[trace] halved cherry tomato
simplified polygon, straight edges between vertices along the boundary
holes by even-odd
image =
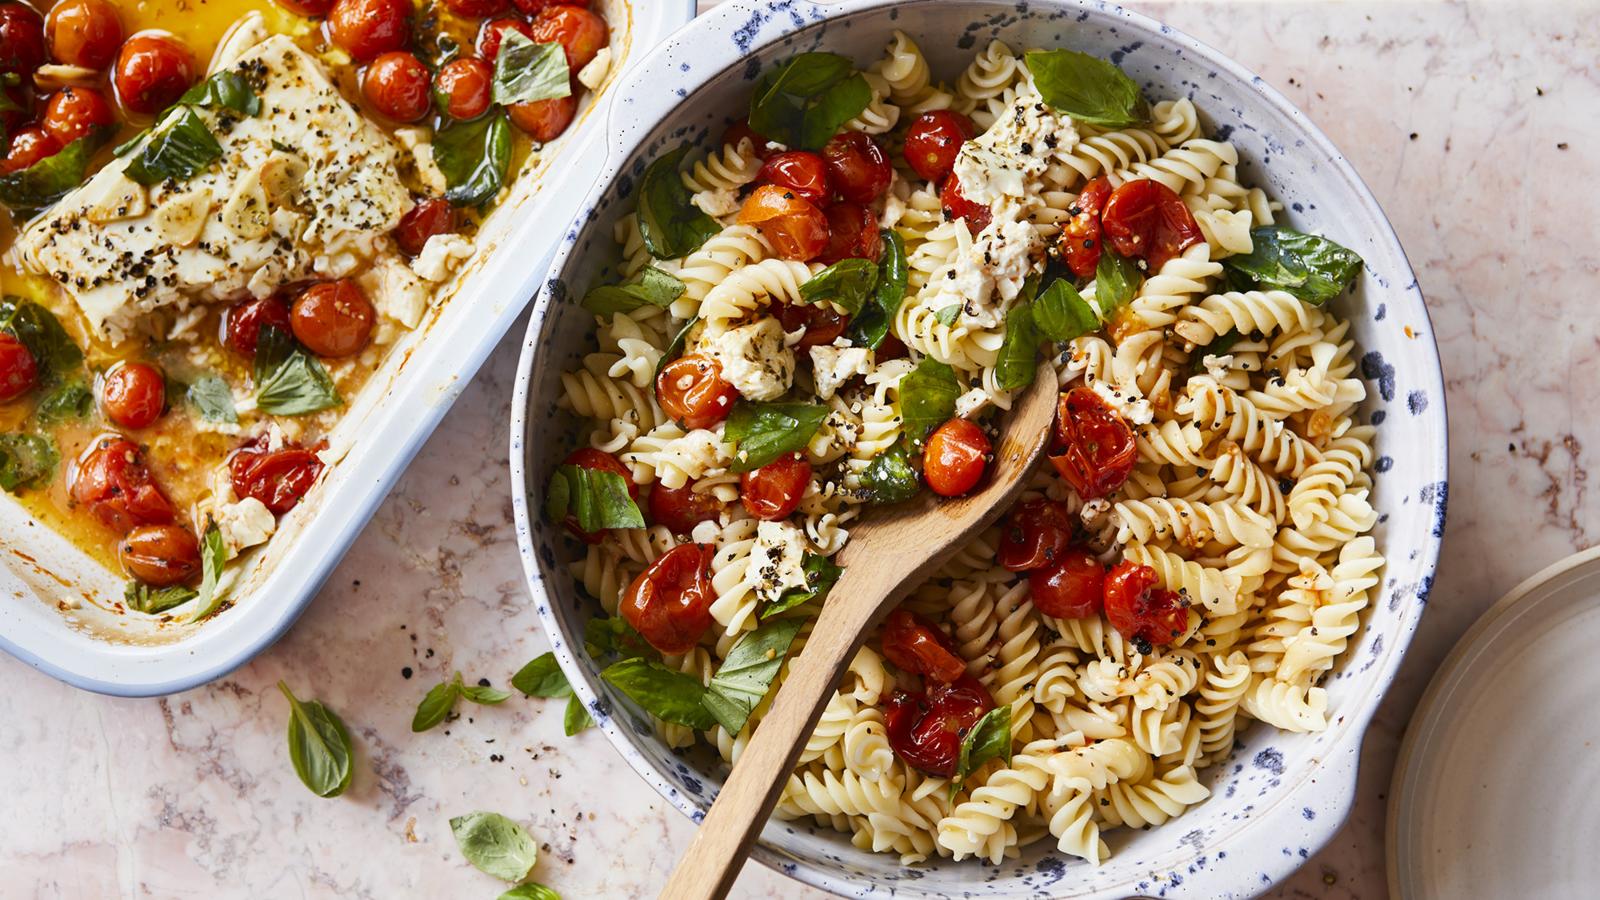
[[[962,144],[978,134],[974,124],[966,115],[950,110],[936,110],[924,113],[912,123],[905,139],[904,156],[909,166],[923,179],[936,181],[951,173]]]
[[[726,418],[739,396],[738,391],[721,376],[721,367],[715,359],[701,354],[687,354],[663,366],[656,380],[657,398],[664,412],[686,429],[707,428]]]
[[[882,257],[882,240],[877,220],[870,208],[856,203],[840,202],[828,207],[825,212],[829,233],[828,246],[818,260],[829,265],[847,258],[863,258],[876,262]]]
[[[139,581],[154,587],[167,587],[188,581],[202,569],[199,543],[189,529],[176,525],[146,525],[135,528],[124,537],[118,548],[119,558],[126,572]]]
[[[239,498],[253,497],[279,516],[294,508],[312,486],[325,465],[313,450],[289,445],[275,451],[267,451],[265,439],[261,438],[243,445],[228,460],[233,491]]]
[[[63,147],[80,138],[88,136],[98,129],[115,127],[116,118],[111,106],[99,92],[90,88],[74,86],[68,86],[49,97],[44,106],[41,124]]]
[[[1164,185],[1149,178],[1126,182],[1111,193],[1102,216],[1102,227],[1113,248],[1122,256],[1145,258],[1151,272],[1158,271],[1166,261],[1181,254],[1186,248],[1202,241],[1204,236],[1180,196]]]
[[[995,704],[986,687],[973,676],[964,674],[952,684],[933,682],[921,693],[897,691],[889,699],[885,712],[885,726],[889,742],[895,753],[910,765],[929,774],[948,777],[955,774],[962,741],[967,733]]]
[[[791,333],[803,328],[805,332],[797,346],[803,348],[830,344],[843,333],[851,317],[838,311],[826,304],[779,303],[776,307],[777,318],[785,332]]]
[[[561,44],[567,58],[570,73],[575,77],[609,42],[609,32],[604,19],[589,10],[573,6],[552,6],[541,11],[533,21],[533,38],[536,43],[556,42]]]
[[[1049,461],[1083,499],[1101,498],[1119,488],[1130,475],[1137,457],[1137,447],[1132,429],[1110,405],[1091,388],[1077,387],[1062,394],[1059,398]]]
[[[1042,613],[1058,618],[1085,618],[1098,615],[1103,605],[1103,586],[1106,568],[1091,554],[1082,548],[1069,547],[1050,565],[1032,571],[1029,576],[1030,593],[1035,607]]]
[[[131,429],[142,429],[155,423],[166,409],[166,383],[162,372],[154,366],[139,362],[126,362],[116,366],[105,374],[101,387],[101,406],[107,418],[120,427]]]
[[[924,676],[934,681],[949,684],[961,678],[966,673],[966,663],[957,655],[953,641],[931,622],[903,608],[897,608],[890,613],[885,622],[880,642],[883,655],[893,664],[906,672]]]
[[[737,146],[742,140],[747,139],[751,141],[753,151],[759,158],[766,159],[778,151],[771,141],[754,131],[746,121],[740,121],[731,125],[725,130],[721,139],[721,144]]]
[[[70,477],[69,490],[74,504],[87,508],[90,514],[108,528],[121,536],[140,524],[171,524],[175,515],[173,506],[144,465],[142,450],[131,441],[117,435],[108,435],[97,439],[75,465]]]
[[[1030,571],[1049,566],[1062,557],[1069,547],[1073,532],[1072,516],[1063,504],[1041,498],[1035,498],[1021,503],[1009,513],[1001,530],[997,561],[1009,571]]]
[[[326,16],[334,4],[334,0],[275,0],[278,4],[296,15],[313,18]]]
[[[431,100],[431,77],[426,66],[413,54],[407,51],[397,50],[382,53],[369,64],[362,77],[362,93],[368,104],[383,116],[400,123],[411,123],[422,119],[429,112]]]
[[[531,39],[533,38],[533,26],[520,18],[508,16],[489,20],[480,27],[477,39],[477,50],[480,57],[492,63],[496,60],[500,47],[507,31],[514,30]]]
[[[493,67],[486,60],[476,57],[463,57],[452,60],[441,66],[435,78],[435,88],[440,106],[445,114],[456,120],[463,121],[475,119],[487,112],[492,102]]]
[[[845,132],[832,137],[822,150],[831,183],[837,192],[844,200],[868,205],[886,193],[892,177],[892,167],[887,156],[873,138],[860,132]]]
[[[514,104],[507,109],[512,122],[536,141],[546,143],[560,136],[575,118],[577,99],[575,95],[553,98]]]
[[[1164,645],[1173,642],[1188,629],[1188,602],[1178,593],[1157,587],[1159,576],[1153,568],[1124,560],[1115,566],[1104,579],[1104,610],[1107,620],[1127,638],[1153,645]]]
[[[25,80],[31,79],[33,72],[46,61],[44,23],[38,12],[28,5],[17,2],[0,3],[0,74],[18,74]]]
[[[958,177],[952,173],[944,182],[940,192],[940,199],[943,212],[947,219],[964,219],[973,235],[980,232],[989,225],[992,219],[992,212],[988,206],[969,200],[962,194]]]
[[[470,18],[481,18],[499,14],[506,11],[509,5],[509,0],[444,0],[444,4],[454,15]]]
[[[621,600],[619,611],[624,620],[661,653],[682,654],[693,649],[713,621],[709,609],[715,595],[708,569],[715,552],[714,545],[684,544],[673,548],[657,559],[629,585]]]
[[[536,15],[547,7],[562,5],[588,8],[591,4],[591,0],[512,0],[513,5],[524,14],[531,16]]]
[[[1102,251],[1102,229],[1101,216],[1112,189],[1109,179],[1101,176],[1088,182],[1068,210],[1070,218],[1062,230],[1059,243],[1067,265],[1075,275],[1084,278],[1094,277]]]
[[[637,503],[640,488],[634,482],[630,470],[614,456],[607,452],[592,448],[581,448],[569,454],[563,461],[563,465],[572,465],[584,468],[610,472],[621,477],[627,486],[631,498]],[[570,532],[585,542],[591,544],[599,543],[610,530],[605,528],[595,532],[588,532],[579,527],[578,518],[570,513],[563,523]]]
[[[34,387],[38,380],[37,362],[24,344],[8,332],[0,332],[0,402],[8,401],[20,396]]]
[[[341,279],[314,285],[306,290],[294,303],[291,312],[291,328],[297,340],[319,356],[337,358],[353,355],[367,346],[375,319],[374,307],[353,280]]]
[[[762,185],[756,189],[741,207],[737,221],[741,224],[754,224],[772,245],[778,256],[789,260],[808,261],[817,257],[826,249],[828,241],[827,218],[821,210],[792,191],[775,185]]]
[[[223,342],[235,352],[248,357],[253,357],[256,351],[262,326],[270,325],[287,334],[292,332],[290,307],[276,296],[239,302],[230,308],[224,317],[223,330]]]
[[[123,28],[115,7],[105,0],[62,0],[50,10],[45,23],[51,58],[57,63],[100,71],[108,67],[115,58],[123,39]]]
[[[676,489],[657,484],[651,490],[648,504],[651,523],[667,526],[676,535],[688,534],[699,523],[716,519],[725,506],[713,493],[697,491],[693,482]]]
[[[413,9],[410,0],[337,0],[330,11],[327,21],[327,30],[334,44],[347,52],[358,62],[367,62],[384,53],[405,48],[410,39],[410,19]]]
[[[420,201],[402,217],[393,234],[396,242],[403,253],[413,257],[419,255],[431,237],[453,232],[456,228],[454,207],[443,198],[428,198]]]
[[[0,173],[7,174],[24,170],[60,152],[62,148],[61,143],[42,128],[37,126],[29,126],[22,129],[12,137],[9,150],[4,159],[0,161]]]
[[[813,467],[798,453],[789,453],[753,471],[741,474],[741,501],[745,509],[758,520],[773,521],[784,519],[797,508],[811,481]]]
[[[158,33],[143,33],[132,36],[121,46],[112,79],[117,97],[125,110],[138,115],[150,116],[160,112],[178,100],[194,81],[197,72],[193,56],[189,49],[172,36]]]
[[[930,489],[941,496],[952,497],[964,495],[973,489],[983,476],[993,446],[980,427],[965,418],[953,417],[938,427],[928,438],[924,453],[924,477]]]
[[[767,157],[759,172],[758,180],[791,190],[797,195],[820,208],[826,205],[831,198],[832,188],[828,181],[827,168],[822,158],[816,154],[804,151],[787,151]]]

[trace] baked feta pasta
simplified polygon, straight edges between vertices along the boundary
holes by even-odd
[[[1203,769],[1227,757],[1247,719],[1296,733],[1327,727],[1326,675],[1350,640],[1380,580],[1369,479],[1372,427],[1357,423],[1364,390],[1346,326],[1328,308],[1362,269],[1351,250],[1277,222],[1280,206],[1240,180],[1236,147],[1206,135],[1200,113],[1186,97],[1152,102],[1112,63],[1066,49],[1018,51],[996,41],[941,83],[910,36],[898,32],[868,69],[830,53],[804,53],[767,70],[717,147],[667,151],[642,173],[634,210],[615,224],[621,264],[580,301],[595,315],[599,347],[563,378],[565,407],[586,420],[586,441],[550,477],[545,511],[582,541],[575,577],[600,608],[585,637],[607,680],[653,718],[661,740],[677,749],[703,742],[731,763],[749,739],[841,570],[834,562],[855,519],[924,491],[955,497],[983,482],[998,410],[1034,378],[1040,351],[1053,360],[1060,398],[1044,464],[1004,520],[952,556],[869,636],[826,708],[782,794],[777,814],[849,833],[855,845],[917,862],[936,855],[999,862],[1035,840],[1094,863],[1106,857],[1105,829],[1159,825],[1209,796]]]
[[[115,612],[192,623],[226,607],[237,556],[268,541],[356,438],[334,433],[343,413],[400,340],[425,325],[455,272],[471,257],[481,218],[573,119],[581,93],[599,84],[609,63],[609,28],[585,0],[290,0],[212,4],[63,0],[50,7],[0,1],[0,479],[0,489],[129,581]]]

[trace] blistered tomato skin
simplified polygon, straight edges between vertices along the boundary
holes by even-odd
[[[1071,217],[1061,232],[1060,246],[1064,259],[1073,273],[1082,278],[1094,277],[1102,251],[1102,229],[1101,216],[1112,189],[1109,179],[1101,177],[1088,182],[1068,210]]]
[[[1066,552],[1072,539],[1073,521],[1071,514],[1063,504],[1041,498],[1035,498],[1021,503],[1010,512],[1002,526],[996,560],[1005,568],[1015,572],[1036,570],[1051,565]]]
[[[383,53],[404,49],[410,41],[410,19],[413,9],[409,0],[337,0],[330,12],[327,21],[327,30],[333,42],[348,53],[358,62],[364,63],[375,59]]]
[[[1033,570],[1029,575],[1030,594],[1036,609],[1045,614],[1058,618],[1086,618],[1098,615],[1103,606],[1103,585],[1105,577],[1105,568],[1093,555],[1080,548],[1068,548],[1049,566]]]
[[[884,624],[880,644],[884,656],[893,664],[904,671],[947,684],[957,681],[966,671],[966,663],[956,654],[954,643],[947,635],[926,619],[903,608],[897,608],[890,613]]]
[[[152,116],[162,111],[175,102],[196,81],[197,69],[193,56],[189,49],[171,36],[145,33],[134,35],[123,44],[116,63],[113,79],[117,97],[124,109],[135,115]]]
[[[812,469],[811,464],[797,453],[789,453],[766,465],[741,475],[741,503],[750,514],[760,520],[773,521],[784,519],[795,511],[811,481]]]
[[[509,16],[489,20],[480,27],[477,42],[478,56],[493,64],[497,57],[507,31],[514,30],[531,39],[533,38],[533,28],[529,23],[519,18]]]
[[[128,362],[117,365],[106,373],[101,384],[101,407],[107,418],[119,427],[131,429],[142,429],[154,424],[165,411],[166,399],[165,378],[159,369],[146,363]]]
[[[951,497],[961,496],[971,491],[982,478],[993,448],[987,436],[978,426],[966,419],[957,417],[947,421],[934,431],[927,441],[924,456],[924,477],[931,490],[942,496]]]
[[[790,333],[803,329],[804,333],[796,347],[805,348],[830,344],[843,333],[850,320],[849,316],[838,312],[831,305],[819,304],[781,303],[776,306],[777,317],[784,331]]]
[[[37,126],[30,126],[23,129],[11,138],[11,144],[8,152],[4,159],[0,161],[0,174],[8,174],[24,170],[60,152],[63,146],[59,141],[42,128]]]
[[[976,129],[969,117],[950,110],[937,110],[922,114],[912,124],[906,136],[904,153],[906,161],[921,178],[936,182],[951,172],[962,144],[976,135]]]
[[[964,674],[952,684],[931,682],[921,694],[898,690],[889,700],[885,712],[885,727],[892,750],[906,763],[928,774],[949,777],[955,774],[963,737],[996,704],[987,689],[973,676]]]
[[[1159,587],[1159,577],[1153,568],[1124,560],[1106,575],[1103,588],[1104,610],[1107,621],[1128,639],[1150,645],[1167,645],[1180,637],[1188,628],[1188,603],[1178,593]]]
[[[878,223],[870,208],[860,204],[841,202],[828,207],[825,212],[829,233],[828,245],[818,261],[830,265],[847,258],[861,258],[876,262],[881,258],[883,245]]]
[[[1084,500],[1103,497],[1121,487],[1128,479],[1137,457],[1137,448],[1131,426],[1092,388],[1077,387],[1060,395],[1051,445],[1046,458]]]
[[[339,358],[354,355],[367,346],[375,319],[374,307],[354,281],[342,279],[315,285],[308,289],[296,300],[291,311],[291,327],[296,338],[314,353],[322,357]]]
[[[394,232],[394,238],[401,251],[407,255],[414,257],[420,254],[429,239],[437,235],[452,233],[456,227],[454,207],[443,198],[428,198],[420,201],[402,217]]]
[[[564,97],[547,99],[514,104],[507,109],[512,123],[536,141],[546,143],[559,137],[570,125],[575,117],[577,101],[575,94]]]
[[[712,492],[696,491],[694,482],[690,482],[679,488],[668,488],[658,483],[651,488],[648,504],[650,521],[654,524],[665,526],[675,535],[687,535],[699,523],[716,519],[725,506]]]
[[[656,380],[657,398],[665,414],[686,429],[708,428],[727,418],[739,396],[733,385],[722,378],[720,365],[714,358],[700,354],[687,354],[663,366]]]
[[[38,12],[28,5],[17,2],[0,3],[0,73],[21,75],[24,80],[30,80],[34,71],[46,61],[44,23]]]
[[[6,332],[0,332],[0,402],[10,401],[25,394],[37,384],[38,378],[37,364],[30,352],[18,339]]]
[[[435,88],[442,111],[453,119],[460,121],[474,120],[487,112],[492,102],[493,67],[486,60],[476,57],[463,57],[451,61],[442,66],[435,77]]]
[[[740,210],[737,221],[741,224],[755,225],[773,246],[778,257],[798,261],[808,261],[816,258],[828,247],[828,219],[822,211],[790,190],[769,183],[759,187],[746,199]]]
[[[230,349],[243,356],[254,357],[257,348],[262,326],[270,325],[285,333],[292,333],[290,307],[276,296],[238,302],[228,310],[223,323],[223,343]]]
[[[975,235],[988,226],[992,219],[992,212],[987,206],[967,199],[962,192],[957,176],[951,174],[944,182],[940,192],[940,199],[943,212],[947,219],[961,219],[966,222],[970,231]]]
[[[41,126],[64,147],[74,141],[91,135],[98,129],[109,129],[116,125],[116,117],[111,105],[98,91],[87,87],[67,86],[46,99],[41,120]]]
[[[104,526],[120,536],[140,525],[173,523],[175,511],[170,501],[154,480],[143,460],[143,453],[137,445],[121,436],[109,435],[96,440],[69,472],[69,492],[74,505],[85,509]]]
[[[589,469],[610,472],[622,478],[628,489],[631,498],[637,503],[639,492],[639,485],[635,484],[628,468],[613,455],[594,448],[581,448],[574,451],[563,460],[563,465],[571,465]],[[594,544],[600,542],[610,530],[605,528],[595,532],[586,532],[580,527],[576,515],[568,514],[563,523],[571,533],[587,543]]]
[[[715,596],[708,569],[716,548],[712,545],[682,544],[659,557],[631,583],[623,595],[619,608],[620,615],[657,650],[667,654],[681,654],[691,651],[712,623],[710,605]]]
[[[426,66],[412,53],[404,51],[390,51],[380,55],[369,64],[362,78],[362,93],[368,104],[384,117],[400,123],[411,123],[423,119],[430,110],[431,78]]]
[[[275,451],[266,451],[260,440],[240,447],[228,460],[233,490],[240,498],[251,497],[259,501],[275,514],[281,515],[293,509],[314,484],[324,465],[314,450],[289,445]]]
[[[859,132],[847,132],[834,136],[823,148],[822,155],[827,164],[829,178],[839,196],[850,203],[870,204],[885,195],[892,178],[892,167],[886,154],[871,137]]]
[[[480,18],[497,15],[506,11],[510,5],[509,0],[443,0],[444,6],[457,16],[469,18]]]
[[[532,22],[533,38],[536,43],[560,43],[565,51],[571,75],[576,76],[609,42],[609,33],[604,19],[589,10],[574,6],[552,6],[542,10]]]
[[[534,16],[547,8],[554,6],[571,6],[583,8],[588,8],[592,5],[590,0],[511,0],[512,4],[525,15]]]
[[[788,151],[768,157],[759,171],[758,181],[789,189],[802,198],[816,206],[824,206],[831,197],[832,190],[828,180],[827,168],[821,157],[816,154],[803,151]]]
[[[104,0],[63,0],[51,9],[45,24],[51,59],[60,64],[102,71],[111,65],[123,40],[123,28],[115,7]]]
[[[1204,239],[1197,223],[1179,195],[1161,183],[1150,179],[1127,181],[1110,193],[1100,220],[1107,240],[1121,256],[1146,259],[1150,272],[1156,272],[1167,261]]]
[[[119,558],[127,574],[145,584],[155,587],[167,587],[187,582],[200,572],[202,567],[199,543],[189,530],[177,525],[148,525],[135,528],[124,537],[118,548]]]

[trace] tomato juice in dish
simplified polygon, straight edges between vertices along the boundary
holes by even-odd
[[[344,442],[329,440],[336,423],[400,338],[425,325],[452,278],[472,257],[479,224],[571,121],[580,98],[603,81],[610,59],[607,21],[587,3],[495,0],[298,0],[194,3],[63,0],[55,5],[0,4],[0,488],[90,556],[130,580],[119,611],[194,621],[221,608],[231,559],[262,544],[343,454]]]

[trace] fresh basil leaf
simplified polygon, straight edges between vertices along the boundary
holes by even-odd
[[[1207,345],[1194,351],[1190,367],[1190,374],[1200,374],[1206,372],[1205,363],[1206,357],[1224,355],[1242,338],[1242,334],[1236,329],[1232,329],[1216,337]]]
[[[945,325],[954,325],[963,309],[963,304],[958,303],[951,304],[936,311],[935,316],[937,321]]]
[[[1002,704],[990,710],[966,733],[961,742],[955,776],[951,783],[952,790],[958,790],[963,781],[974,771],[988,760],[1001,757],[1009,764],[1012,756],[1011,704]]]
[[[184,181],[203,171],[222,156],[222,149],[203,119],[189,106],[179,106],[168,112],[155,127],[126,168],[125,174],[140,185],[151,186],[167,180]]]
[[[665,349],[656,367],[656,375],[670,362],[680,357],[685,349],[688,333],[701,322],[701,318],[697,316],[685,323]]]
[[[653,266],[645,266],[634,280],[623,284],[602,286],[591,289],[581,302],[582,307],[597,315],[607,315],[630,312],[647,305],[665,309],[686,291],[684,283],[672,275]]]
[[[566,464],[557,467],[547,487],[546,512],[550,522],[562,522],[570,515],[575,518],[581,530],[592,533],[611,528],[639,528],[645,525],[642,514],[630,494],[627,480],[614,472]]]
[[[273,326],[263,325],[259,333],[255,370],[258,409],[267,414],[289,416],[308,414],[341,405],[342,400],[330,377],[319,361],[301,348],[288,334]]]
[[[89,163],[99,139],[96,134],[77,139],[55,154],[19,171],[0,176],[0,201],[15,211],[31,211],[49,206],[83,182]]]
[[[720,231],[720,224],[692,203],[690,193],[680,177],[678,167],[690,148],[685,144],[653,161],[646,169],[640,181],[637,216],[642,238],[651,255],[659,259],[674,259],[684,256],[698,248],[710,237]]]
[[[55,316],[47,309],[39,304],[17,298],[7,297],[0,301],[0,332],[9,333],[24,345],[33,357],[45,381],[61,379],[83,362],[83,353]]]
[[[736,735],[743,729],[756,705],[764,698],[785,658],[794,638],[803,624],[803,619],[791,618],[769,622],[739,637],[706,687],[702,702],[729,735]]]
[[[1097,267],[1095,276],[1096,302],[1101,316],[1108,317],[1117,309],[1130,301],[1134,297],[1143,281],[1143,274],[1133,259],[1119,255],[1108,246],[1103,248]]]
[[[261,101],[244,76],[233,70],[224,70],[195,85],[179,98],[178,103],[201,107],[228,109],[245,116],[255,116],[261,111]]]
[[[547,698],[567,697],[572,695],[572,690],[552,651],[547,651],[523,666],[511,679],[512,685],[525,695]]]
[[[1026,64],[1038,90],[1047,105],[1080,121],[1108,128],[1123,128],[1148,121],[1148,106],[1137,84],[1114,64],[1091,55],[1066,49],[1047,51],[1035,50],[1025,53]]]
[[[724,438],[734,444],[732,471],[743,473],[759,469],[787,453],[805,448],[829,412],[829,407],[819,404],[787,403],[762,403],[740,400],[729,414],[724,429]]]
[[[833,303],[852,316],[860,312],[872,292],[877,280],[879,267],[870,260],[862,258],[848,258],[825,268],[808,279],[800,288],[801,297],[808,303],[817,304],[825,301]]]
[[[297,347],[296,341],[289,332],[270,324],[263,323],[259,328],[256,352],[253,362],[253,378],[258,386],[269,378],[279,368],[284,364]]]
[[[1032,325],[1036,327],[1037,335],[1055,341],[1066,341],[1098,330],[1101,325],[1100,315],[1081,295],[1067,278],[1058,278],[1049,285],[1029,307]],[[1027,362],[1031,372],[1032,359]],[[1008,316],[1008,333],[1010,326],[1010,317]]]
[[[287,732],[289,752],[292,764],[301,781],[318,797],[330,798],[342,794],[350,784],[352,773],[352,748],[349,734],[339,717],[317,701],[299,701],[283,681],[279,681],[278,686],[289,702],[291,711]]]
[[[888,334],[894,317],[898,310],[907,290],[908,270],[903,238],[891,229],[880,229],[883,252],[878,268],[878,275],[871,303],[866,304],[859,313],[852,318],[847,329],[846,336],[854,345],[877,349]]]
[[[202,419],[209,421],[236,424],[238,419],[232,393],[228,383],[219,376],[212,374],[205,374],[189,385],[185,393],[188,400],[197,409]]]
[[[495,63],[492,88],[493,102],[505,105],[571,96],[569,65],[562,45],[556,42],[537,43],[514,29],[506,29]]]
[[[50,425],[68,421],[73,421],[85,419],[93,412],[94,402],[92,391],[80,380],[73,380],[54,389],[41,400],[35,415],[40,425]]]
[[[624,619],[614,616],[592,618],[586,621],[584,634],[585,648],[592,658],[599,659],[615,656],[632,657],[654,654],[654,650]]]
[[[479,870],[504,881],[517,882],[527,877],[537,861],[538,851],[537,843],[521,825],[498,813],[481,811],[450,819],[450,824],[453,834],[464,857]]]
[[[50,437],[42,435],[13,433],[0,435],[0,490],[15,492],[21,489],[41,487],[51,478],[59,461],[59,453]]]
[[[499,896],[496,900],[561,900],[560,895],[555,891],[543,885],[535,883],[529,883],[515,887]],[[569,731],[569,736],[574,733]]]
[[[415,711],[411,726],[413,733],[426,732],[444,721],[453,710],[460,693],[459,676],[436,685],[427,692]]]
[[[913,462],[914,458],[907,439],[903,438],[890,448],[872,459],[862,473],[861,480],[870,502],[877,504],[892,504],[911,499],[920,491],[921,481],[919,473]]]
[[[498,705],[504,702],[512,696],[510,692],[490,686],[475,684],[461,684],[459,672],[456,677],[461,696],[478,705]]]
[[[1224,262],[1225,269],[1249,278],[1261,289],[1285,290],[1309,305],[1319,306],[1336,297],[1353,282],[1363,264],[1361,256],[1326,238],[1303,233],[1281,226],[1263,226],[1251,230],[1252,253],[1229,257]]]
[[[805,588],[790,588],[760,613],[762,619],[773,618],[815,599],[823,599],[844,572],[843,567],[834,564],[829,557],[807,552],[802,566],[808,583]]]
[[[492,200],[505,185],[512,154],[512,138],[507,118],[503,112],[497,112],[468,122],[452,121],[435,132],[433,143],[435,163],[445,178],[447,189],[444,197],[456,206],[483,206]]]
[[[963,390],[951,366],[928,357],[922,360],[917,367],[903,377],[899,386],[900,410],[906,435],[914,449],[919,449],[929,432],[955,415],[956,400]]]
[[[1012,390],[1024,387],[1031,383],[1035,375],[1037,353],[1041,338],[1040,329],[1035,320],[1036,304],[1016,304],[1006,315],[1006,331],[994,369],[997,382],[1002,389]]]
[[[135,580],[125,584],[124,602],[127,607],[138,612],[149,614],[158,614],[183,604],[195,598],[198,594],[194,589],[179,585],[157,588]]]
[[[594,724],[592,719],[578,696],[574,695],[568,698],[564,712],[563,723],[564,733],[569,737],[577,734]]]
[[[630,658],[612,664],[602,671],[602,677],[621,691],[648,713],[664,721],[703,731],[717,724],[716,719],[701,701],[707,691],[698,679],[669,669],[657,663],[638,658]]]
[[[873,94],[868,82],[857,72],[826,89],[803,112],[799,137],[799,146],[819,150],[848,122],[860,114],[871,102]]]
[[[751,99],[749,123],[757,133],[794,149],[818,150],[846,122],[860,113],[872,100],[871,88],[846,57],[831,53],[807,52],[769,70],[758,79]]]
[[[202,580],[196,599],[196,611],[189,617],[189,622],[197,622],[212,614],[220,607],[224,597],[217,589],[223,569],[228,559],[226,543],[217,524],[208,518],[201,540]]]

